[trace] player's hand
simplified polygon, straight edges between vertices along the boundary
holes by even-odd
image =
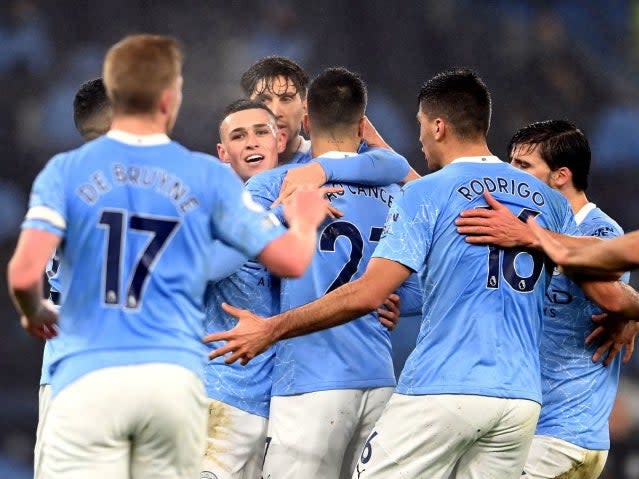
[[[393,331],[396,327],[400,318],[400,296],[394,293],[389,295],[381,307],[377,309],[379,322],[386,327],[389,331]]]
[[[527,220],[527,224],[537,239],[541,247],[549,258],[556,264],[565,267],[570,253],[569,248],[565,246],[558,241],[547,231],[538,224],[534,217],[530,216]],[[563,271],[568,275],[569,271]]]
[[[362,134],[362,140],[366,141],[370,147],[374,147],[383,148],[391,150],[393,149],[386,142],[379,133],[369,119],[365,115],[364,120]]]
[[[628,321],[610,314],[603,313],[598,315],[593,315],[592,320],[598,325],[586,339],[585,343],[588,345],[598,341],[600,344],[592,357],[592,362],[599,362],[605,357],[603,362],[606,366],[610,365],[615,358],[625,346],[625,350],[622,361],[625,364],[629,362],[634,351],[635,344],[635,340],[637,333],[637,323],[633,320]]]
[[[329,202],[325,199],[325,195],[334,192],[341,191],[341,189],[333,187],[313,188],[302,187],[296,190],[295,194],[284,203],[284,215],[290,228],[294,228],[298,227],[304,231],[315,230],[323,222],[327,215],[328,207]]]
[[[39,308],[34,314],[29,317],[23,315],[20,319],[20,324],[27,333],[33,337],[45,340],[50,339],[58,335],[57,327],[58,311],[48,299],[42,299]]]
[[[272,208],[287,200],[301,187],[308,187],[317,188],[325,184],[327,180],[325,172],[319,163],[312,162],[304,166],[297,168],[290,169],[287,173],[282,184],[278,198],[273,203]]]
[[[343,212],[337,208],[333,206],[330,202],[328,202],[327,209],[327,215],[331,218],[335,219],[340,218],[344,216]]]
[[[531,246],[535,241],[534,236],[525,223],[520,220],[504,205],[500,203],[488,192],[484,192],[484,196],[489,208],[476,208],[462,211],[456,220],[457,232],[466,236],[466,242],[474,244],[493,244],[505,248],[521,246]]]
[[[245,365],[256,356],[264,351],[275,342],[272,338],[270,326],[268,320],[256,315],[249,311],[237,308],[226,303],[222,303],[222,307],[224,311],[238,319],[238,324],[232,329],[228,331],[209,335],[203,338],[205,343],[220,341],[226,341],[225,345],[209,353],[209,359],[213,359],[231,353],[225,360],[228,365],[240,359],[240,364]]]

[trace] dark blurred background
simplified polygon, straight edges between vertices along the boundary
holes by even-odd
[[[529,122],[562,117],[579,125],[591,141],[593,160],[589,197],[628,230],[639,229],[638,187],[639,167],[639,0],[587,1],[583,0],[527,1],[432,0],[395,2],[379,0],[258,1],[154,0],[59,0],[55,2],[28,0],[1,0],[0,9],[0,265],[6,265],[12,251],[33,178],[53,153],[81,144],[72,122],[72,99],[79,84],[100,75],[102,58],[107,48],[127,33],[150,32],[175,35],[186,51],[184,103],[173,137],[191,148],[215,153],[218,119],[224,105],[242,95],[238,85],[240,74],[254,61],[269,54],[285,54],[298,62],[313,76],[325,66],[342,65],[361,73],[369,88],[369,116],[385,138],[423,174],[426,164],[419,149],[415,101],[420,84],[437,72],[457,65],[476,68],[492,91],[494,107],[489,143],[494,153],[504,158],[507,141],[515,130]],[[18,318],[6,294],[1,294],[0,313],[5,321],[0,338],[0,479],[30,478],[42,344],[28,337],[18,326]],[[639,431],[639,358],[626,367],[612,424],[613,442],[605,476],[607,479],[639,478],[639,445],[632,441]],[[416,321],[407,320],[395,335],[399,366],[416,337]],[[5,274],[0,274],[0,290],[6,291]]]

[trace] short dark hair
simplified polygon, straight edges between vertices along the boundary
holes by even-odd
[[[255,93],[262,93],[266,90],[272,90],[273,82],[279,75],[291,81],[303,100],[306,96],[309,79],[302,67],[292,60],[283,56],[267,56],[253,64],[241,77],[241,86],[246,96],[250,96]],[[264,86],[263,91],[256,91],[257,84],[260,80],[264,80]]]
[[[330,131],[345,126],[356,124],[364,116],[367,102],[367,88],[360,76],[342,67],[333,67],[325,70],[312,80],[308,90],[307,104],[309,119],[314,128],[318,128],[325,131]]]
[[[511,160],[514,147],[528,146],[530,150],[537,148],[541,159],[547,164],[552,172],[562,167],[568,168],[572,173],[573,184],[578,191],[585,191],[588,186],[588,178],[591,161],[591,152],[589,143],[583,132],[572,123],[565,120],[549,120],[532,123],[518,130],[511,139],[508,145],[508,155]]]
[[[490,126],[491,114],[491,99],[489,90],[477,73],[469,69],[461,68],[443,72],[438,74],[423,84],[418,97],[418,104],[426,115],[431,118],[440,117],[446,120],[458,136],[463,139],[473,139],[486,136]]]
[[[241,111],[252,109],[260,109],[265,110],[275,123],[277,119],[273,112],[263,103],[259,101],[248,99],[239,99],[232,102],[225,107],[222,114],[221,118],[219,122],[219,127],[221,128],[222,123],[226,117],[234,113]],[[220,130],[220,137],[222,136]]]
[[[104,114],[106,109],[112,107],[106,92],[105,86],[102,78],[96,78],[83,83],[78,90],[74,98],[73,104],[75,125],[80,134],[86,139],[92,139],[105,133],[107,131],[97,130],[96,128],[99,122],[96,121],[99,115]]]

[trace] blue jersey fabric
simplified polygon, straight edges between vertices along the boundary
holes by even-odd
[[[439,171],[406,185],[392,206],[383,236],[373,256],[399,262],[418,273],[424,296],[421,326],[415,349],[408,358],[399,379],[397,392],[410,395],[435,394],[463,394],[525,399],[541,402],[539,357],[538,352],[542,323],[544,294],[551,275],[541,253],[468,244],[457,232],[454,222],[462,210],[487,206],[481,193],[486,190],[520,217],[534,214],[543,227],[569,234],[577,233],[572,213],[565,198],[532,176],[490,156],[457,159]]]
[[[610,366],[604,366],[601,362],[593,363],[591,358],[598,345],[585,345],[584,340],[595,328],[590,316],[601,313],[601,309],[586,297],[582,289],[566,276],[556,272],[546,293],[544,325],[540,348],[543,405],[535,434],[556,437],[587,449],[606,450],[610,448],[608,420],[617,391],[621,361],[621,356],[617,357]],[[611,238],[624,234],[618,224],[598,208],[592,208],[578,225],[582,235]],[[627,282],[628,274],[623,279]]]
[[[275,346],[272,395],[289,395],[323,390],[395,386],[389,332],[379,322],[375,312],[349,323],[327,330],[288,340],[279,341]],[[379,238],[389,208],[399,190],[397,184],[379,187],[350,183],[333,183],[344,188],[344,193],[328,195],[331,203],[345,214],[343,218],[327,221],[320,227],[317,252],[309,268],[301,278],[281,280],[281,307],[283,311],[305,304],[322,296],[328,291],[361,276]],[[287,165],[256,176],[249,181],[247,187],[259,204],[268,205],[276,198],[287,171],[294,166]],[[340,161],[348,162],[358,157],[344,159]]]
[[[262,317],[269,317],[279,312],[279,278],[272,275],[261,264],[249,260],[240,269],[226,278],[209,285],[207,292],[206,330],[208,334],[229,330],[237,325],[237,320],[223,311],[221,307],[222,301],[242,309],[249,309]],[[222,357],[208,362],[205,373],[205,384],[208,397],[229,404],[246,412],[268,418],[271,393],[271,380],[273,347],[255,358],[244,367],[238,361],[230,365],[226,364]],[[223,345],[221,343],[211,343],[207,346],[212,350]]]
[[[250,258],[258,255],[267,244],[285,232],[275,217],[254,203],[235,174],[210,156],[192,152],[169,140],[152,143],[130,144],[127,134],[111,132],[79,148],[54,157],[35,180],[23,228],[39,228],[61,236],[62,241],[58,251],[61,261],[61,305],[59,323],[61,341],[56,346],[49,370],[54,394],[87,372],[106,367],[155,362],[177,363],[202,377],[206,349],[201,340],[204,334],[204,294],[207,281],[214,276],[210,258],[214,240],[219,239],[239,249]]]
[[[227,278],[211,284],[207,292],[207,334],[230,329],[235,326],[236,320],[225,313],[220,306],[223,301],[240,308],[248,309],[261,316],[269,317],[280,312],[280,281],[256,263],[248,262]],[[244,367],[237,363],[226,365],[221,357],[209,362],[206,369],[206,389],[209,397],[226,403],[250,413],[268,417],[271,392],[274,350],[270,349],[257,357]],[[329,176],[352,181],[357,178],[366,183],[377,184],[385,173],[393,181],[399,181],[406,176],[408,167],[402,168],[407,163],[404,158],[388,150],[366,148],[362,150],[365,154],[353,156],[348,162],[335,158],[318,158]],[[265,172],[249,180],[247,187],[257,201],[267,209],[278,196],[283,178],[289,170],[303,165],[311,161],[309,144],[288,163],[270,172]],[[234,253],[230,256],[220,248],[217,261],[222,262],[227,270],[235,268],[238,255]],[[416,294],[407,294],[401,304],[403,310],[415,310]],[[222,344],[212,342],[209,346],[213,350]],[[283,209],[279,208],[275,212],[281,215]]]

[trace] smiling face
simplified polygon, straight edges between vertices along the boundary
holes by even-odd
[[[236,173],[245,181],[258,173],[274,168],[278,161],[278,155],[284,148],[286,144],[286,136],[284,132],[278,130],[274,119],[265,109],[253,108],[232,113],[226,116],[220,126],[220,132],[221,142],[217,146],[218,155],[223,162],[229,163]]]

